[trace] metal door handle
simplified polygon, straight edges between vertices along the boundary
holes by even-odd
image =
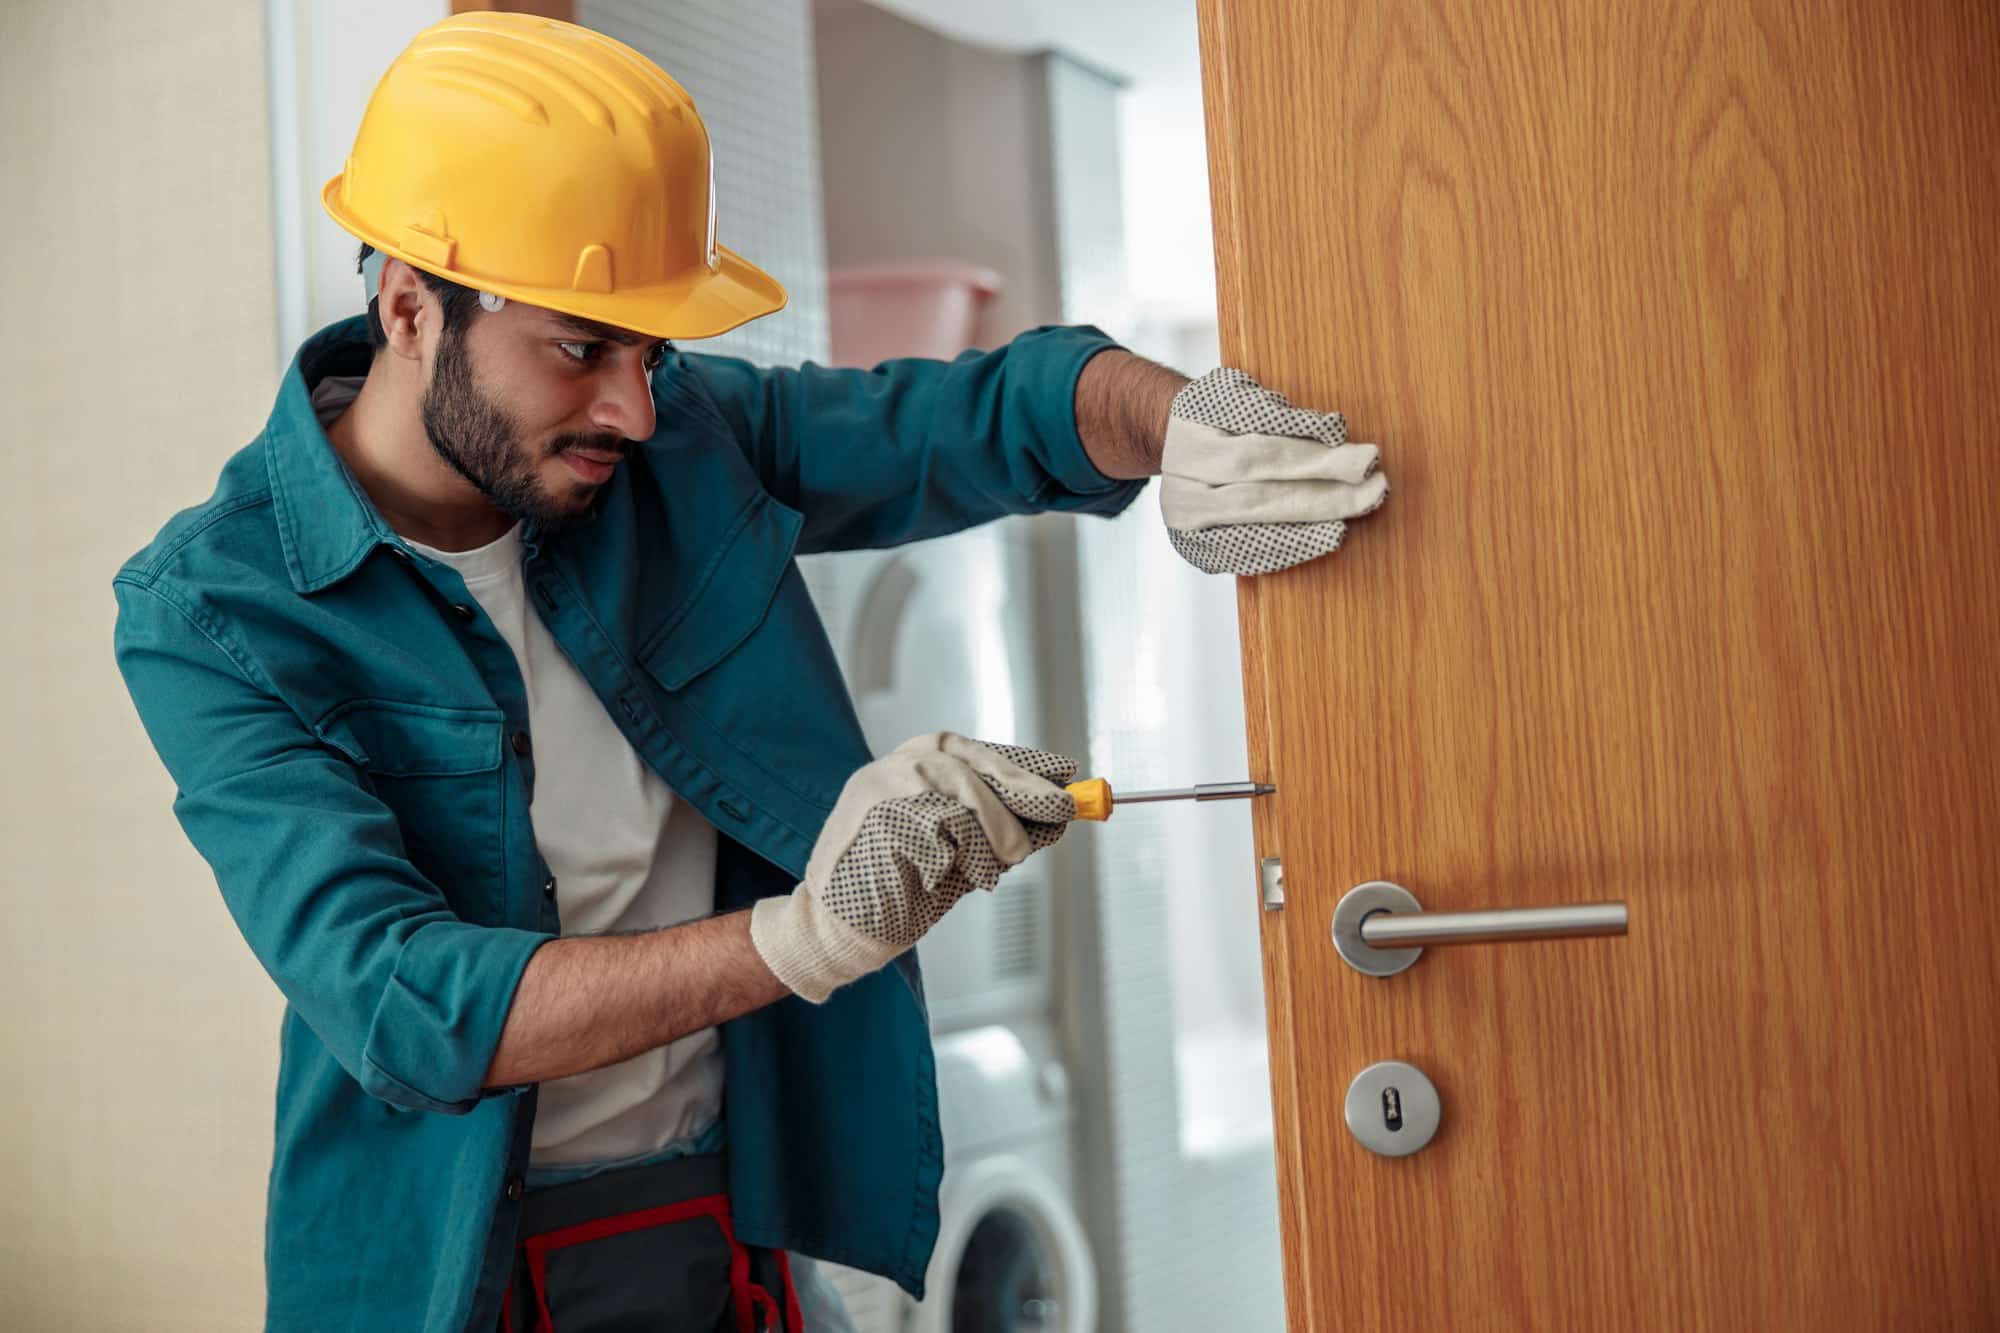
[[[1628,913],[1624,902],[1450,913],[1425,913],[1416,898],[1402,887],[1386,881],[1374,881],[1351,888],[1336,907],[1332,926],[1333,941],[1341,957],[1357,970],[1372,976],[1390,976],[1414,965],[1425,947],[1435,945],[1618,935],[1627,934]]]

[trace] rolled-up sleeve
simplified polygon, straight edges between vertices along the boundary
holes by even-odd
[[[552,935],[469,923],[452,911],[441,891],[409,863],[397,821],[350,759],[327,746],[261,681],[247,655],[232,650],[225,632],[202,621],[173,587],[122,574],[116,582],[115,657],[147,733],[178,788],[173,808],[183,830],[212,869],[228,909],[253,952],[291,1005],[348,1073],[369,1093],[399,1107],[464,1114],[484,1096],[519,1090],[481,1087],[527,960]]]
[[[660,371],[663,396],[685,392],[718,413],[742,445],[768,492],[804,515],[801,552],[892,546],[955,531],[1008,514],[1059,511],[1115,515],[1130,504],[1145,482],[1106,478],[1092,463],[1077,434],[1074,412],[1075,383],[1089,358],[1118,344],[1091,326],[1047,326],[1022,333],[1000,349],[965,352],[953,360],[895,359],[866,370],[821,367],[761,368],[739,359],[679,352]]]

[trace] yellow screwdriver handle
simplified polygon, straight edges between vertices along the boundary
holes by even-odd
[[[1076,819],[1103,821],[1109,819],[1113,805],[1113,795],[1109,783],[1103,779],[1088,779],[1069,784],[1066,789],[1076,801]]]

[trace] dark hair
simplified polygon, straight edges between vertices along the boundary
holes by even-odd
[[[471,289],[421,269],[416,269],[420,276],[439,301],[442,313],[442,331],[447,334],[458,331],[468,324],[477,305],[477,293]],[[372,346],[378,350],[387,344],[386,333],[380,320],[376,301],[370,300],[367,312],[368,330]],[[364,265],[375,248],[362,242],[357,257],[357,272]]]

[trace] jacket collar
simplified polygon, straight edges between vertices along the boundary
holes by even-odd
[[[297,592],[311,594],[346,579],[377,546],[402,547],[402,539],[386,521],[324,433],[311,402],[312,387],[329,375],[365,375],[373,356],[364,316],[356,316],[325,327],[302,344],[284,377],[265,431],[267,469],[286,567]],[[523,531],[524,544],[530,553],[539,549],[540,535],[532,522]]]
[[[328,440],[317,419],[311,400],[311,387],[330,374],[365,374],[372,356],[364,317],[357,316],[328,326],[303,343],[283,379],[265,431],[266,460],[275,516],[287,568],[296,591],[315,593],[350,575],[377,545],[401,543]]]

